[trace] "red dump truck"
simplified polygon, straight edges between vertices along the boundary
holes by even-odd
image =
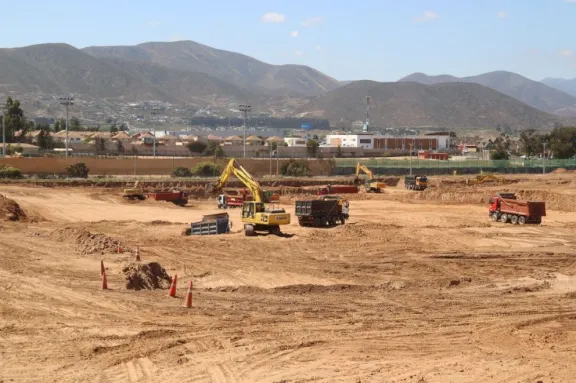
[[[545,202],[537,201],[526,201],[518,200],[517,196],[513,193],[498,193],[491,197],[489,201],[489,217],[495,222],[499,221],[505,223],[509,222],[513,224],[518,224],[522,225],[527,223],[540,224],[542,221],[542,217],[546,216],[546,211]]]
[[[188,202],[188,194],[185,192],[177,190],[173,190],[168,192],[154,192],[148,193],[148,197],[153,199],[157,201],[168,201],[180,206],[185,206]]]
[[[319,188],[317,195],[341,194],[349,194],[358,193],[359,191],[358,186],[356,185],[327,185],[327,186]]]

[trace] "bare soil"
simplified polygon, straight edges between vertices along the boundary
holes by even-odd
[[[216,236],[180,236],[182,229],[203,215],[218,212],[215,199],[198,198],[184,208],[162,203],[125,203],[115,189],[0,185],[0,193],[17,203],[26,215],[42,218],[37,221],[3,221],[0,238],[0,381],[49,382],[539,382],[571,382],[576,374],[576,236],[576,190],[573,172],[559,172],[544,176],[514,176],[515,183],[465,186],[465,177],[431,178],[432,188],[424,192],[406,191],[401,183],[378,194],[349,195],[351,221],[330,229],[301,228],[294,217],[293,200],[312,196],[283,194],[279,204],[292,213],[292,223],[282,230],[292,236],[243,236],[239,210],[228,210],[233,222],[233,233]],[[491,193],[502,190],[519,192],[520,196],[547,200],[548,213],[542,224],[521,226],[490,222],[486,205]],[[194,282],[192,310],[182,307],[189,280]],[[165,290],[176,273],[178,277],[177,299],[168,297]],[[141,289],[127,288],[127,273],[145,281]],[[101,291],[100,260],[105,262],[109,289]],[[142,262],[132,264],[134,248],[139,247]],[[151,270],[150,263],[159,263],[166,273]],[[113,248],[119,244],[127,250],[119,254]],[[156,287],[151,276],[162,275]]]

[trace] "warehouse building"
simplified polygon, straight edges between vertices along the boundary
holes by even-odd
[[[333,147],[350,147],[368,149],[391,150],[391,151],[398,150],[399,151],[410,150],[410,146],[415,150],[446,150],[454,146],[453,137],[449,132],[442,132],[438,133],[432,133],[420,136],[397,136],[375,135],[371,133],[343,134],[331,134],[326,137],[327,144]]]

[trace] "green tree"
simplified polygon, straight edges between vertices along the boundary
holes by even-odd
[[[533,129],[529,129],[524,131],[520,133],[520,141],[522,148],[523,153],[529,156],[533,156],[538,154],[542,152],[543,142],[548,139],[545,135],[538,133]]]
[[[116,147],[118,154],[124,154],[125,150],[124,146],[123,145],[122,141],[118,140],[116,142]]]
[[[316,156],[319,145],[318,141],[317,141],[313,139],[309,139],[306,144],[308,153],[313,157],[317,157]]]
[[[198,141],[193,141],[188,144],[187,147],[190,152],[196,154],[200,154],[204,152],[207,148],[207,146],[204,142]]]
[[[26,134],[30,127],[26,120],[24,112],[21,108],[20,101],[12,99],[12,98],[8,96],[4,105],[5,111],[6,142],[22,142],[25,138]]]
[[[82,130],[82,126],[80,121],[77,117],[73,116],[69,121],[68,131],[80,131]]]
[[[37,144],[40,150],[43,151],[54,148],[54,144],[53,139],[49,132],[45,130],[41,129],[39,133],[37,140]]]
[[[94,139],[94,143],[93,143],[95,151],[98,154],[103,154],[106,150],[106,142],[103,138],[99,137],[97,137]]]
[[[494,150],[491,153],[491,160],[508,160],[510,155],[509,153],[510,149],[511,143],[510,137],[503,133],[493,141]]]
[[[118,132],[119,130],[116,124],[117,123],[112,123],[114,124],[110,125],[109,129],[110,133],[112,133],[113,134]]]
[[[129,130],[127,124],[123,123],[121,125],[120,123],[119,130],[122,131],[127,131]]]
[[[336,157],[340,158],[343,157],[343,153],[341,145],[338,145],[337,148],[336,153]]]
[[[576,153],[576,127],[560,127],[555,129],[550,133],[549,140],[549,147],[552,154],[554,158],[561,159],[565,159],[573,157]]]
[[[218,158],[223,156],[224,153],[222,148],[218,141],[209,141],[207,146],[203,154],[206,155],[214,156]]]

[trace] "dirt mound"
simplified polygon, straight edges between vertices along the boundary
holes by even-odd
[[[27,216],[25,213],[15,201],[4,196],[4,195],[0,194],[0,220],[13,221],[23,221],[27,220]]]
[[[172,282],[172,278],[168,275],[166,271],[159,263],[152,262],[143,264],[137,263],[131,263],[126,265],[122,270],[126,279],[126,288],[132,290],[137,290],[168,289]]]
[[[51,237],[60,241],[72,241],[76,243],[78,252],[82,254],[95,254],[116,253],[119,247],[126,251],[124,244],[119,240],[103,234],[96,233],[92,233],[84,229],[70,227],[66,227],[62,229],[58,229],[51,233]]]

